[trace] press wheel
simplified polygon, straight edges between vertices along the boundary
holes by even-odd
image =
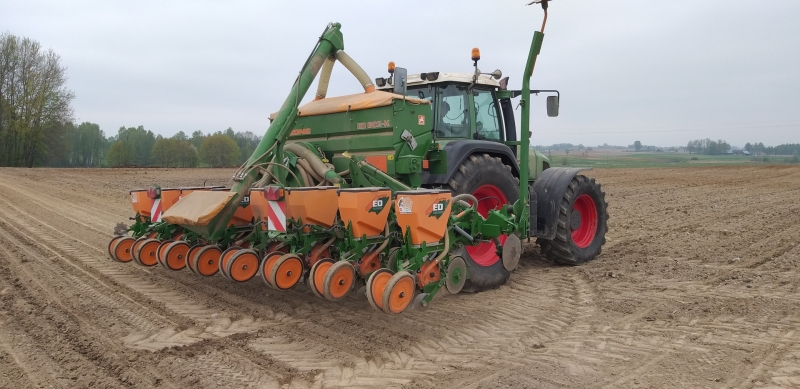
[[[172,270],[181,270],[187,266],[187,258],[191,250],[187,242],[180,241],[176,241],[169,244],[164,251],[162,255],[162,262],[164,266]]]
[[[303,262],[298,255],[290,253],[282,256],[276,260],[271,269],[270,281],[274,287],[280,290],[288,290],[295,286],[301,280],[303,273]]]
[[[285,253],[279,251],[270,252],[265,255],[264,259],[261,264],[258,271],[259,276],[265,284],[271,288],[275,289],[276,287],[272,284],[270,279],[272,270],[272,267],[278,259],[284,255]]]
[[[363,277],[377,270],[381,267],[380,253],[375,251],[364,254],[359,262],[358,266],[358,270],[359,274]]]
[[[233,281],[240,282],[245,282],[253,278],[258,271],[259,265],[259,259],[258,255],[254,250],[248,249],[243,249],[237,251],[228,261],[226,267],[226,276]]]
[[[323,296],[327,299],[333,301],[339,300],[347,295],[352,288],[355,278],[355,270],[351,263],[344,261],[340,261],[333,264],[326,272],[322,286]]]
[[[325,258],[314,264],[310,269],[307,281],[309,287],[314,295],[321,298],[325,298],[322,289],[325,274],[335,262],[331,259]]]
[[[414,278],[407,271],[402,271],[393,275],[388,281],[382,295],[382,310],[386,313],[401,313],[411,304],[414,298],[415,286]]]
[[[139,247],[144,242],[150,239],[149,237],[145,236],[139,238],[134,241],[131,247],[131,256],[134,262],[140,265],[144,265],[140,261],[138,257]]]
[[[199,251],[201,249],[206,246],[202,245],[199,245],[199,244],[191,247],[188,252],[185,259],[186,259],[186,266],[194,273],[199,275],[196,270],[195,267],[195,263],[194,258]]]
[[[107,251],[109,255],[109,257],[113,260],[118,260],[114,255],[113,250],[113,246],[120,240],[124,238],[124,236],[114,236],[109,242],[107,246]]]
[[[120,239],[116,239],[111,249],[111,251],[115,260],[125,263],[132,261],[132,253],[131,249],[135,239],[131,237],[123,237]]]
[[[368,301],[372,307],[382,312],[383,302],[383,293],[389,281],[393,276],[394,272],[386,268],[382,268],[372,273],[367,281],[366,288],[366,294]]]
[[[212,276],[218,272],[219,268],[219,262],[222,252],[220,248],[214,245],[208,245],[201,248],[194,254],[193,263],[195,272],[203,276]]]
[[[230,247],[222,252],[220,260],[218,264],[218,269],[221,274],[226,278],[230,280],[231,279],[227,271],[228,264],[230,260],[238,251],[243,250],[239,247]]]
[[[139,264],[150,267],[158,264],[157,256],[157,252],[161,242],[155,239],[146,239],[138,244],[135,249],[137,259]]]
[[[163,254],[164,254],[166,247],[170,244],[174,242],[174,240],[166,240],[161,242],[156,252],[157,263],[165,267],[166,267],[164,260],[165,259]]]
[[[307,255],[306,258],[306,262],[309,266],[313,266],[317,262],[324,258],[331,258],[330,248],[330,244],[327,248],[324,242],[322,242],[314,245]]]

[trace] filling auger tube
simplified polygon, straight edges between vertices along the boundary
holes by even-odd
[[[314,100],[320,100],[326,97],[333,68],[336,60],[335,57],[328,57],[323,66],[321,70],[319,82],[316,95]]]
[[[370,93],[375,91],[375,87],[372,81],[364,70],[347,54],[343,50],[339,50],[336,54],[336,58],[356,77],[364,89],[366,93]]]

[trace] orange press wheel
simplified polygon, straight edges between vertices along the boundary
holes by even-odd
[[[259,276],[266,285],[274,289],[275,287],[271,282],[270,278],[272,273],[272,266],[276,263],[278,259],[282,257],[285,253],[279,251],[275,251],[269,253],[265,255],[264,259],[261,264],[258,272]]]
[[[317,262],[324,258],[331,258],[330,247],[331,246],[325,247],[325,243],[316,243],[312,248],[306,257],[306,262],[309,266],[313,266]]]
[[[153,266],[158,263],[157,256],[157,252],[161,242],[155,239],[147,239],[140,243],[136,247],[136,256],[138,259],[138,263],[145,266]]]
[[[107,251],[109,255],[109,257],[113,260],[118,260],[114,255],[113,251],[113,247],[116,242],[125,237],[123,236],[114,236],[109,242],[107,246]]]
[[[114,259],[124,263],[132,261],[132,246],[135,240],[131,237],[121,237],[120,239],[116,239],[111,249],[112,254]]]
[[[275,261],[271,268],[270,280],[273,286],[280,290],[287,290],[295,286],[301,280],[303,273],[303,263],[298,255],[290,253],[282,256]]]
[[[220,262],[219,260],[218,268],[219,272],[226,278],[230,279],[230,278],[227,272],[228,264],[232,256],[242,249],[239,247],[231,247],[222,252]]]
[[[378,252],[373,251],[365,254],[361,259],[358,268],[359,273],[362,277],[366,277],[366,275],[378,270],[381,266],[380,256]]]
[[[333,260],[327,261],[321,260],[311,269],[313,270],[309,277],[313,277],[313,282],[315,294],[319,296],[324,298],[324,292],[323,288],[326,274],[335,262]]]
[[[156,252],[157,262],[161,265],[166,267],[164,259],[165,259],[164,254],[166,247],[170,244],[174,242],[173,240],[166,240],[162,242],[161,242]]]
[[[193,273],[198,274],[196,270],[195,264],[195,260],[194,260],[197,253],[200,249],[204,247],[205,246],[197,244],[191,247],[187,253],[186,258],[185,256],[186,264],[186,265]]]
[[[355,280],[355,269],[352,264],[346,261],[340,261],[335,263],[327,270],[322,285],[323,296],[327,299],[333,301],[339,300],[347,295],[347,293],[351,290]]]
[[[142,243],[150,238],[146,237],[141,237],[135,240],[131,248],[131,256],[134,262],[135,262],[140,265],[144,265],[139,261],[138,255],[138,251],[139,247]]]
[[[202,276],[212,276],[218,272],[219,268],[219,262],[222,252],[220,248],[215,245],[207,245],[207,246],[200,248],[195,254],[193,261],[195,271]]]
[[[258,255],[254,250],[248,249],[240,249],[228,259],[225,269],[225,273],[230,280],[238,282],[245,282],[253,278],[258,271],[259,265],[259,259]]]
[[[278,241],[272,243],[268,245],[266,252],[270,253],[275,252],[282,251],[279,249],[283,248],[284,244],[283,242]]]
[[[383,294],[387,284],[394,274],[390,269],[382,268],[372,273],[367,281],[366,288],[366,293],[368,301],[372,307],[382,312],[383,300]]]
[[[309,288],[316,297],[325,298],[321,291],[321,289],[317,287],[316,280],[316,274],[320,272],[319,267],[321,266],[325,267],[325,270],[329,269],[334,262],[331,258],[326,258],[320,260],[311,267],[308,273],[307,280],[307,284]],[[322,272],[323,276],[323,281],[320,281],[320,288],[322,284],[324,280],[324,272]]]
[[[171,243],[170,243],[162,254],[162,264],[166,267],[172,270],[181,270],[186,267],[187,263],[186,259],[190,250],[188,243],[181,241],[176,241]]]
[[[415,284],[414,278],[406,271],[402,271],[393,275],[388,281],[382,295],[382,310],[386,313],[402,313],[414,300]]]

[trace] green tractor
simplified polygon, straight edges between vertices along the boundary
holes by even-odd
[[[488,74],[479,71],[480,50],[472,50],[473,73],[430,72],[408,75],[406,70],[389,63],[390,78],[371,79],[345,51],[339,24],[331,24],[324,30],[280,110],[271,117],[271,124],[251,158],[234,175],[231,191],[194,191],[163,212],[162,222],[186,234],[173,236],[172,246],[183,246],[182,257],[170,258],[170,246],[148,252],[161,263],[185,262],[192,270],[217,268],[229,279],[242,282],[257,275],[274,289],[290,289],[304,280],[315,295],[334,301],[352,292],[367,299],[374,308],[396,314],[411,306],[423,310],[442,288],[452,293],[487,290],[506,283],[522,254],[521,239],[535,237],[544,255],[559,264],[578,265],[597,257],[605,241],[608,213],[604,194],[595,180],[580,174],[582,168],[553,168],[546,157],[529,149],[531,94],[550,93],[546,100],[548,116],[558,116],[559,92],[531,90],[529,85],[544,33],[534,32],[521,90],[511,90],[499,70]],[[334,63],[343,64],[362,85],[364,93],[335,97],[326,96]],[[523,114],[519,140],[511,100],[519,96]],[[299,103],[319,74],[315,100],[300,107]],[[118,237],[109,249],[112,258],[125,250]],[[252,207],[252,220],[241,217],[244,203]],[[547,19],[547,0],[539,0],[545,13],[542,32]]]

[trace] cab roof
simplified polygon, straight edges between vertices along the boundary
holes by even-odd
[[[438,78],[434,81],[428,81],[422,78],[422,74],[409,74],[407,82],[408,86],[412,86],[441,83],[446,82],[473,83],[473,73],[459,72],[454,72],[452,73],[439,73]],[[483,74],[478,77],[477,84],[495,87],[500,87],[500,83],[489,75]],[[379,89],[383,90],[392,89],[392,85],[387,85]]]

